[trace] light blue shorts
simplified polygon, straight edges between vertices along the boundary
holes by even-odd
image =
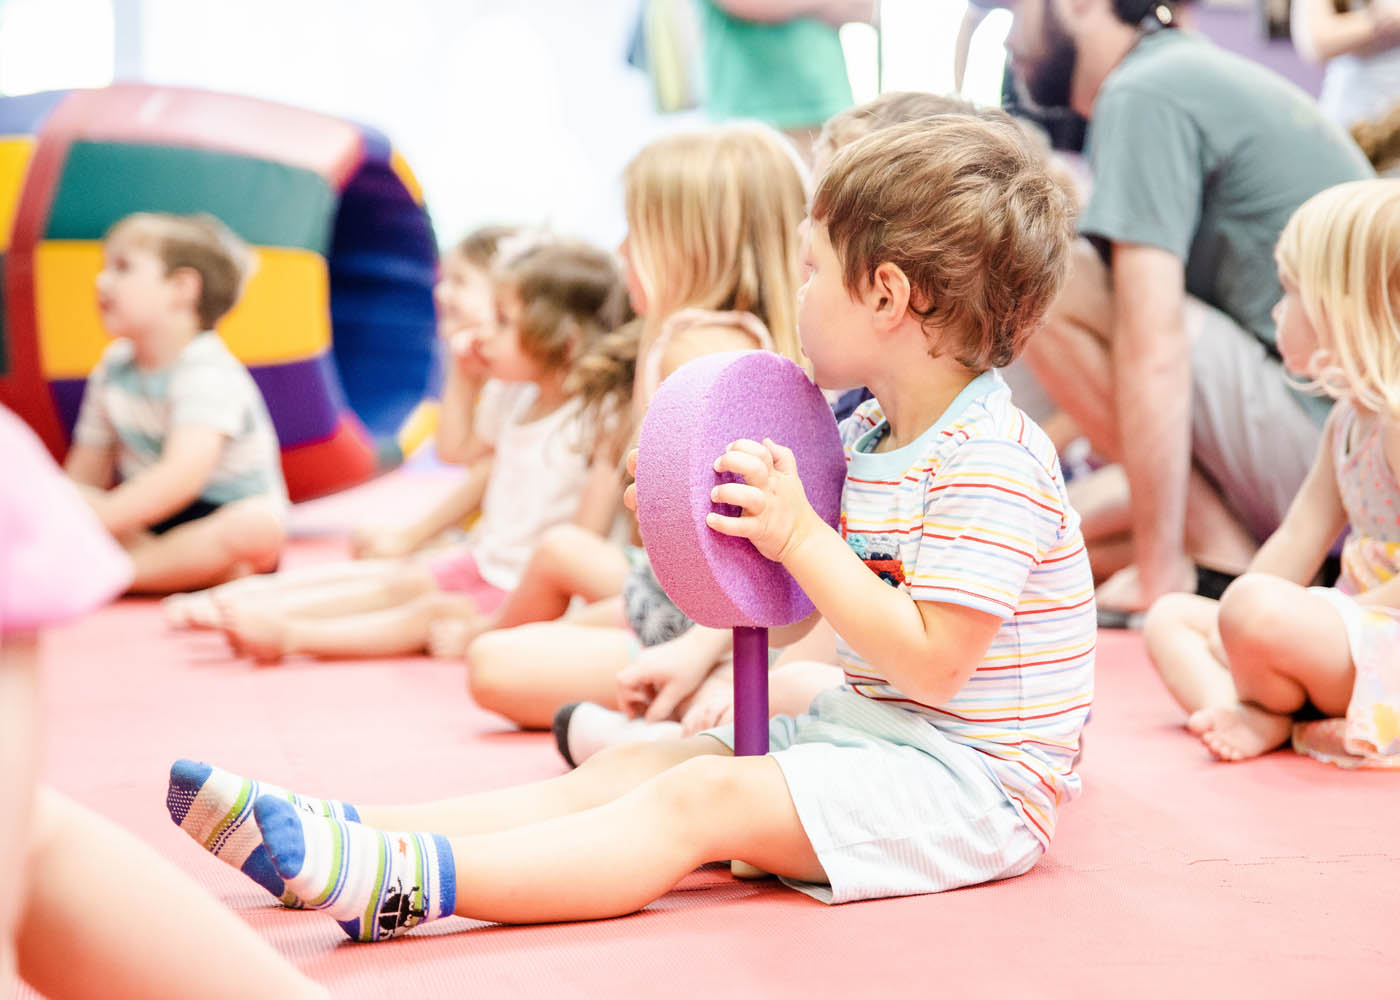
[[[779,716],[769,721],[770,754],[780,765],[804,830],[828,877],[829,885],[783,880],[789,885],[821,901],[830,903],[938,892],[1026,873],[1043,854],[1042,844],[1030,832],[979,752],[950,740],[928,722],[901,709],[875,702],[843,688],[820,693],[806,716]],[[705,731],[733,749],[733,726]]]

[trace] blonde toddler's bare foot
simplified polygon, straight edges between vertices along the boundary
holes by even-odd
[[[439,618],[429,623],[427,649],[430,656],[448,659],[460,659],[464,657],[467,649],[478,635],[484,631],[484,622],[480,620],[465,620],[458,618]]]
[[[287,647],[286,625],[277,615],[250,605],[230,605],[222,609],[224,634],[236,654],[248,656],[261,663],[274,663],[279,661],[290,651]]]
[[[1279,747],[1288,739],[1292,725],[1292,717],[1272,713],[1252,705],[1238,704],[1227,707],[1209,708],[1193,713],[1188,722],[1188,728],[1199,736],[1206,747],[1221,761],[1235,762],[1259,756]]]

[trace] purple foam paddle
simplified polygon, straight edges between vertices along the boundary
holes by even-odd
[[[734,630],[735,753],[742,755],[767,753],[767,629],[802,621],[815,609],[783,566],[762,556],[748,540],[724,535],[706,526],[705,516],[712,511],[737,514],[737,509],[711,502],[710,489],[735,477],[715,473],[713,464],[731,442],[745,437],[760,442],[766,437],[793,450],[807,497],[818,515],[833,527],[837,526],[846,465],[842,446],[829,405],[799,366],[780,356],[760,350],[707,355],[685,364],[663,382],[649,404],[642,426],[636,471],[638,520],[647,554],[661,587],[685,614],[700,625]]]

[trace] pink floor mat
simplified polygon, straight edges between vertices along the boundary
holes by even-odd
[[[547,734],[521,734],[469,702],[460,667],[423,659],[326,663],[298,660],[265,669],[231,657],[218,635],[166,632],[154,602],[126,601],[51,634],[46,653],[46,773],[56,786],[135,832],[238,912],[276,947],[339,997],[438,996],[506,997],[990,995],[1012,997],[1299,996],[1315,992],[1394,997],[1400,990],[1400,954],[1392,943],[1400,864],[1400,774],[1344,772],[1283,751],[1244,765],[1219,765],[1180,725],[1180,714],[1154,678],[1135,634],[1103,633],[1093,720],[1087,733],[1084,797],[1064,809],[1056,844],[1034,871],[1015,880],[948,894],[827,907],[769,881],[742,884],[717,867],[702,870],[634,917],[589,923],[511,929],[450,918],[384,945],[353,945],[325,915],[280,910],[258,887],[204,853],[170,822],[163,806],[167,767],[179,756],[198,758],[304,790],[365,803],[447,796],[558,774],[564,769]],[[337,543],[301,541],[288,564],[334,555]],[[377,497],[398,496],[388,483]]]

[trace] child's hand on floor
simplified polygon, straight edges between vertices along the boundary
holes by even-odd
[[[723,482],[711,491],[711,499],[717,504],[726,504],[740,508],[739,517],[710,512],[705,521],[712,529],[727,535],[749,539],[763,556],[781,563],[811,535],[815,526],[822,523],[807,500],[792,450],[765,438],[762,444],[746,439],[733,442],[714,464],[715,471],[742,477],[743,482]]]

